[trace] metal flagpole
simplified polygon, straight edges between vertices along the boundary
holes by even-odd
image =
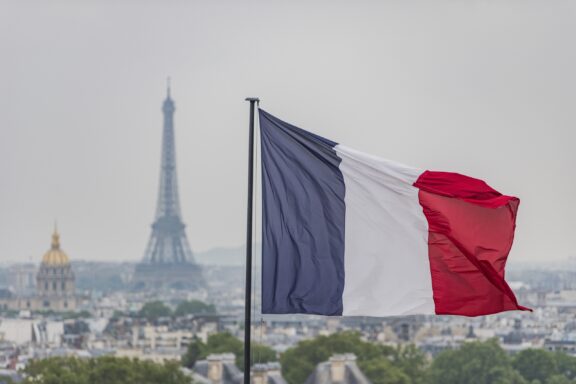
[[[252,261],[252,231],[253,209],[253,178],[254,156],[254,132],[255,110],[255,105],[259,103],[259,98],[246,98],[250,103],[249,139],[248,168],[248,190],[247,213],[246,257],[245,298],[244,345],[244,384],[250,384],[250,374],[251,362],[250,355],[251,333],[251,301]]]

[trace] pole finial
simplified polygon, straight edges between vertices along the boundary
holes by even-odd
[[[256,105],[259,105],[260,99],[256,97],[248,97],[244,99],[246,100],[244,101],[250,101],[248,102],[254,103],[255,101]]]

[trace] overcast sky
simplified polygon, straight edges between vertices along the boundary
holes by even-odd
[[[0,13],[0,262],[38,261],[49,246],[54,220],[58,221],[64,250],[74,259],[111,260],[138,260],[142,257],[154,215],[159,171],[162,119],[161,108],[167,76],[171,76],[176,109],[177,160],[182,210],[193,251],[244,244],[248,107],[245,96],[260,96],[263,108],[278,117],[356,149],[426,169],[458,172],[484,179],[501,192],[522,198],[512,259],[516,261],[556,260],[576,255],[576,4],[573,0],[523,1],[237,1],[33,1],[1,0]]]

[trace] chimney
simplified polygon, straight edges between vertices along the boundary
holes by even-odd
[[[280,376],[281,374],[281,366],[279,362],[269,362],[268,364],[267,362],[268,373],[269,377],[271,375],[276,375]]]
[[[330,369],[330,375],[332,383],[339,383],[344,381],[345,373],[345,359],[344,355],[334,355],[329,359]]]
[[[266,364],[255,364],[252,369],[252,378],[251,383],[254,384],[267,384],[268,380],[268,369]]]
[[[255,364],[252,369],[252,373],[251,384],[267,384],[269,379],[277,378],[281,378],[281,368],[280,363],[276,362],[268,362],[270,363],[259,364]]]
[[[233,364],[235,361],[235,356],[232,354],[212,354],[207,357],[208,365],[208,379],[213,383],[221,383],[223,378],[224,364],[229,362]]]

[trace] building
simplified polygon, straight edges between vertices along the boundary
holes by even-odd
[[[21,264],[16,264],[10,267],[8,279],[10,287],[14,294],[19,296],[26,295],[28,296],[34,294],[36,289],[36,277],[38,270],[37,265],[30,263],[23,263]]]
[[[271,363],[260,364],[256,364],[252,367],[251,380],[251,384],[287,384],[281,373],[281,367],[280,363],[276,362],[269,362]]]
[[[225,354],[212,354],[208,356],[206,360],[197,361],[193,369],[195,373],[207,379],[209,383],[218,384],[241,384],[243,381],[243,373],[239,370],[235,364],[235,355],[231,353],[227,353]]]
[[[197,377],[197,382],[204,382],[214,384],[242,384],[244,376],[242,371],[235,365],[235,355],[231,353],[225,353],[223,354],[211,354],[204,360],[197,361],[193,370]],[[282,376],[280,363],[275,362],[261,364],[256,364],[252,367],[250,379],[251,384],[287,384]]]
[[[344,354],[340,355],[334,355],[326,362],[320,363],[306,381],[305,384],[371,384],[371,383],[362,372],[356,364],[356,356],[353,354]]]
[[[34,294],[18,294],[12,297],[0,299],[0,306],[5,309],[16,310],[34,310],[55,311],[59,312],[66,311],[72,311],[76,309],[78,304],[78,299],[75,293],[75,276],[67,254],[61,249],[60,242],[60,235],[55,228],[52,238],[51,248],[44,255],[36,276],[36,290]]]
[[[41,300],[41,308],[48,310],[65,311],[75,309],[76,305],[75,294],[75,277],[68,257],[64,251],[60,248],[60,236],[55,228],[52,238],[52,242],[51,249],[47,251],[43,257],[37,277],[36,292],[37,298]]]

